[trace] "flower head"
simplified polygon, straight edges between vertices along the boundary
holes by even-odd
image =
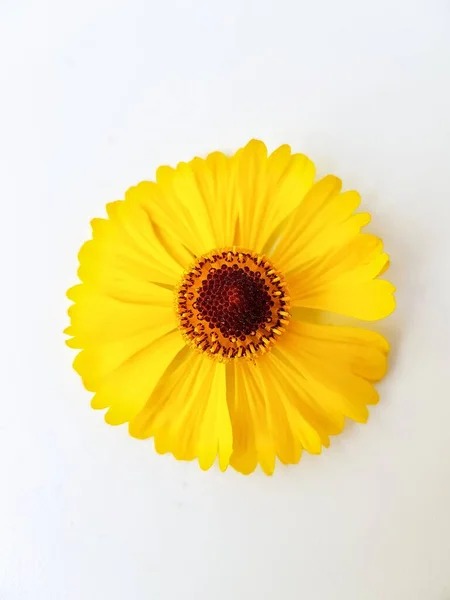
[[[322,324],[304,315],[324,311],[370,321],[386,317],[394,308],[393,285],[378,276],[388,268],[389,259],[378,237],[360,232],[370,219],[367,213],[355,213],[361,199],[356,191],[341,192],[341,180],[331,175],[316,182],[313,162],[284,145],[268,156],[264,143],[254,140],[230,158],[219,152],[172,167],[160,167],[155,182],[143,182],[127,191],[124,200],[107,205],[107,218],[92,220],[92,237],[80,250],[79,284],[67,292],[72,301],[68,345],[80,350],[73,364],[88,391],[94,392],[92,407],[107,410],[105,420],[114,425],[129,423],[130,434],[138,438],[154,437],[157,452],[170,452],[180,460],[198,459],[201,468],[207,469],[217,460],[221,470],[231,466],[243,473],[251,473],[259,464],[268,475],[274,470],[276,456],[284,464],[298,463],[303,450],[318,454],[343,427],[345,417],[364,423],[368,416],[367,406],[379,400],[373,384],[385,375],[388,344],[382,336],[364,329]]]

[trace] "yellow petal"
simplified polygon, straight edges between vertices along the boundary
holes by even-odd
[[[161,377],[175,357],[185,345],[184,341],[178,330],[176,330],[158,339],[148,346],[139,351],[111,373],[100,383],[98,390],[92,401],[93,408],[103,408],[110,407],[104,419],[111,425],[118,425],[131,420],[141,411]]]
[[[315,170],[313,163],[305,156],[299,154],[291,155],[289,146],[285,145],[280,147],[268,157],[265,145],[257,140],[252,140],[235,155],[236,167],[238,176],[236,192],[238,196],[239,214],[239,238],[238,243],[257,252],[266,252],[271,235],[280,224],[301,201],[314,182]]]
[[[217,247],[226,247],[234,245],[236,241],[235,237],[238,212],[236,188],[236,173],[234,157],[226,157],[222,152],[214,152],[205,159],[196,158],[189,163],[193,173],[200,193],[208,209]]]
[[[255,425],[252,418],[252,413],[249,406],[249,399],[241,376],[236,376],[237,367],[236,360],[226,365],[227,397],[227,402],[231,420],[233,439],[233,450],[230,460],[230,465],[235,469],[243,474],[250,474],[255,470],[258,463],[258,456],[255,443]]]
[[[139,415],[129,424],[130,434],[138,438],[155,437],[155,447],[160,453],[171,452],[179,460],[190,460],[197,458],[202,469],[209,469],[218,456],[219,466],[223,471],[227,468],[232,449],[232,436],[230,418],[226,401],[225,365],[189,351],[183,363],[162,381]]]
[[[266,474],[273,474],[276,456],[285,464],[294,464],[299,462],[303,448],[312,453],[320,453],[322,444],[328,445],[330,432],[336,433],[339,429],[322,409],[314,404],[306,394],[299,394],[298,386],[293,385],[286,375],[286,365],[271,353],[257,359],[254,364],[246,361],[237,361],[226,367],[233,375],[233,385],[229,386],[228,400],[233,430],[233,452],[230,463],[235,469],[245,474],[252,472],[259,463]]]
[[[385,376],[388,345],[382,337],[370,331],[355,328],[317,325],[309,323],[292,322],[273,351],[274,356],[285,364],[294,384],[301,393],[311,398],[324,413],[331,415],[335,413],[351,418],[356,421],[365,422],[368,416],[366,405],[378,402],[378,394],[371,383]]]
[[[315,258],[324,255],[353,239],[370,220],[370,215],[363,213],[351,216],[360,203],[360,197],[357,192],[351,191],[340,194],[341,181],[333,176],[329,176],[316,183],[306,196],[300,205],[289,218],[272,255],[273,259],[282,271],[287,273]]]
[[[175,169],[168,167],[160,167],[157,172],[157,183],[143,182],[128,191],[126,198],[137,202],[146,212],[151,220],[180,244],[186,247],[196,256],[204,254],[217,246],[217,242],[212,223],[209,204],[203,196],[197,184],[196,177],[190,165],[181,162]]]
[[[96,391],[107,376],[140,351],[147,347],[159,338],[166,334],[171,330],[165,325],[157,325],[152,328],[139,333],[102,344],[97,342],[83,350],[78,354],[73,363],[74,369],[78,372],[82,379],[85,388],[92,392]]]
[[[315,454],[321,451],[321,445],[328,447],[330,443],[329,436],[340,433],[344,426],[344,417],[335,410],[323,409],[310,394],[310,390],[303,379],[298,377],[297,369],[287,361],[283,355],[272,352],[267,357],[266,377],[273,390],[273,395],[282,399],[289,417],[290,427],[295,436],[300,442],[301,446],[309,452]]]
[[[173,259],[182,267],[183,271],[187,270],[192,263],[194,262],[195,258],[194,254],[170,234],[172,232],[161,229],[155,222],[153,228],[157,237],[163,246]]]
[[[373,235],[359,234],[348,243],[335,252],[331,252],[306,264],[302,264],[286,275],[292,305],[297,306],[328,311],[368,321],[377,320],[387,316],[395,309],[394,287],[390,282],[376,278],[385,268],[389,258],[383,251],[381,241]]]
[[[144,208],[150,220],[155,223],[158,227],[165,231],[179,244],[184,245],[190,249],[194,254],[202,250],[198,245],[198,239],[196,239],[196,233],[192,229],[193,217],[184,205],[179,203],[170,190],[174,170],[167,167],[161,167],[157,173],[160,183],[147,182],[145,181],[128,190],[126,198],[134,201]]]
[[[262,368],[258,363],[254,365],[245,361],[235,361],[228,366],[234,378],[234,384],[228,398],[228,403],[233,431],[233,452],[229,463],[237,470],[245,474],[251,473],[258,463],[266,474],[272,474],[275,467],[276,450],[274,440],[271,434],[265,399],[265,391],[261,386],[253,370]]]
[[[71,321],[70,333],[76,337],[69,344],[73,347],[82,348],[88,346],[96,346],[123,339],[144,332],[150,332],[156,329],[165,333],[176,327],[177,323],[175,312],[173,306],[173,292],[152,284],[146,284],[146,303],[124,302],[97,292],[92,286],[82,284],[69,289],[68,296],[76,302],[68,310]]]
[[[322,444],[328,445],[328,430],[321,420],[319,413],[309,406],[307,401],[299,395],[299,390],[295,388],[286,376],[282,363],[270,353],[261,358],[261,366],[266,389],[266,403],[272,414],[272,432],[276,441],[277,453],[281,461],[286,464],[294,464],[299,461],[302,448],[313,454],[321,453]],[[278,423],[278,427],[274,426]]]
[[[97,286],[109,293],[114,293],[118,286],[120,294],[129,287],[148,282],[153,282],[171,285],[177,284],[182,274],[182,268],[167,251],[158,239],[150,220],[144,209],[133,201],[118,201],[107,205],[108,219],[94,219],[91,223],[94,238],[84,244],[79,252],[80,267],[78,273],[81,280]]]
[[[307,422],[302,422],[302,417],[292,410],[290,403],[286,401],[288,397],[288,390],[278,386],[278,379],[270,369],[270,354],[258,359],[255,365],[247,363],[248,375],[254,382],[260,393],[263,400],[269,434],[272,440],[275,453],[283,464],[294,464],[299,462],[301,455],[302,447],[306,447],[302,439],[301,425],[304,432],[311,429]],[[320,439],[315,431],[311,430],[312,435],[317,438],[317,447],[319,452],[321,447]]]

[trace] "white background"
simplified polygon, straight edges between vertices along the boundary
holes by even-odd
[[[446,0],[255,0],[122,0],[0,0],[0,117],[2,390],[0,404],[0,600],[450,600],[450,268],[450,3]],[[247,478],[234,472],[200,471],[197,465],[155,455],[152,443],[129,439],[125,427],[111,428],[89,406],[90,397],[71,368],[73,353],[63,345],[62,329],[67,325],[65,289],[75,282],[77,249],[89,233],[89,219],[103,215],[103,204],[121,197],[128,186],[153,176],[156,167],[217,149],[233,151],[253,136],[263,138],[271,149],[284,142],[312,157],[321,173],[332,172],[342,176],[346,188],[358,188],[373,216],[372,230],[381,234],[392,257],[391,278],[398,286],[398,312],[376,327],[390,338],[394,350],[390,375],[380,387],[382,398],[366,426],[350,425],[321,457],[306,456],[298,467],[280,468],[272,479],[258,472]]]

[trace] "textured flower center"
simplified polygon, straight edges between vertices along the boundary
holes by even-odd
[[[179,315],[181,331],[188,342],[201,351],[220,360],[247,357],[251,358],[270,349],[284,330],[289,321],[289,299],[282,276],[265,257],[249,251],[234,248],[214,251],[198,259],[191,269],[184,276],[177,293],[177,311]]]

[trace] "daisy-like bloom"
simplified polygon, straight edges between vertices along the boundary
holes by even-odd
[[[70,308],[69,346],[81,350],[73,363],[87,390],[93,392],[92,407],[106,410],[105,419],[110,425],[128,424],[131,436],[154,439],[156,450],[183,460],[197,459],[204,470],[217,461],[223,471],[230,465],[245,475],[254,471],[258,463],[266,474],[273,473],[276,456],[284,464],[298,463],[303,450],[315,454],[343,429],[345,417],[364,423],[368,417],[367,406],[379,401],[373,384],[384,376],[389,345],[384,338],[370,330],[321,324],[308,316],[323,311],[369,321],[384,318],[394,310],[393,285],[379,278],[390,262],[379,238],[360,231],[370,220],[368,213],[355,213],[361,199],[356,191],[341,192],[341,181],[331,174],[316,182],[314,163],[285,144],[269,155],[263,142],[254,140],[230,158],[219,152],[172,167],[159,167],[155,182],[143,182],[128,190],[124,200],[107,205],[107,218],[92,220],[92,237],[80,250],[79,284],[69,290]]]

